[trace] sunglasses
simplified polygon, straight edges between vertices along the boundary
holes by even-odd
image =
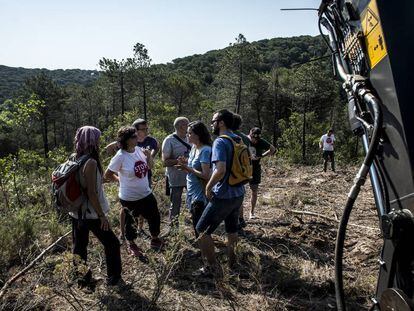
[[[212,125],[216,122],[220,122],[222,120],[218,119],[213,120],[211,121],[211,125]]]

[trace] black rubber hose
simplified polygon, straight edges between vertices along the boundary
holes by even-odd
[[[372,107],[374,114],[374,127],[371,142],[363,163],[358,173],[354,184],[349,194],[341,219],[338,230],[335,248],[335,287],[337,307],[338,311],[345,311],[345,301],[343,285],[343,256],[347,225],[356,199],[363,184],[375,157],[375,152],[378,146],[380,135],[380,128],[382,124],[382,116],[378,100],[370,93],[366,89],[358,90],[358,94]]]
[[[320,15],[318,21],[318,25],[319,31],[324,42],[325,42],[332,54],[336,53],[335,52],[329,43],[329,42],[325,36],[322,31],[321,25],[322,15]]]

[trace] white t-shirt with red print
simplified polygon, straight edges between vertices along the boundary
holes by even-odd
[[[332,134],[329,136],[326,134],[325,134],[321,137],[321,141],[323,144],[323,151],[333,151],[334,149],[334,143],[335,139],[334,134]]]
[[[124,150],[119,150],[111,160],[108,169],[118,174],[120,182],[119,193],[119,198],[126,201],[135,201],[146,197],[152,192],[149,186],[148,177],[147,177],[149,168],[147,164],[147,160],[145,155],[139,147],[135,147],[135,151],[131,153]]]

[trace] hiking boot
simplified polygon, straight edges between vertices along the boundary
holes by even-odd
[[[239,218],[239,229],[245,228],[247,225],[244,219],[245,218]]]
[[[89,270],[84,276],[77,279],[77,283],[78,287],[86,293],[90,294],[95,291],[96,287],[100,281],[104,280],[103,279],[98,277],[99,278],[95,278],[92,276],[92,272]]]
[[[214,276],[214,274],[210,266],[204,266],[200,268],[192,273],[192,276],[197,277],[209,278],[213,278]]]
[[[249,219],[256,219],[257,218],[255,214],[254,213],[250,213]]]
[[[129,242],[128,249],[129,253],[135,257],[137,257],[140,261],[144,263],[148,263],[149,262],[147,257],[146,257],[138,246],[133,242]]]
[[[158,252],[161,251],[164,245],[164,243],[161,239],[157,238],[153,238],[151,241],[150,246],[152,250],[153,248],[153,250]]]
[[[109,289],[111,289],[119,291],[123,291],[128,290],[132,288],[131,284],[126,283],[122,278],[117,278],[119,279],[109,281],[109,279],[106,284]]]

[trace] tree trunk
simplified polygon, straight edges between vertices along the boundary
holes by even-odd
[[[182,106],[183,98],[183,94],[184,92],[182,88],[180,91],[180,95],[178,105],[178,116],[181,116],[182,112]]]
[[[54,118],[53,123],[53,132],[54,144],[55,149],[57,145],[57,140],[56,125],[56,121]]]
[[[241,103],[242,84],[243,80],[243,68],[241,63],[239,66],[239,78],[238,89],[236,97],[236,113],[238,114],[240,113]]]
[[[278,95],[276,90],[274,90],[273,97],[273,141],[272,141],[274,146],[276,146],[277,140],[279,133],[278,122],[279,116],[278,118],[277,103]]]
[[[146,86],[145,79],[142,79],[143,95],[142,94],[143,98],[143,109],[144,119],[147,120],[147,101],[146,90]]]
[[[112,91],[112,114],[113,118],[115,116],[116,108],[116,93],[114,88]]]
[[[44,152],[45,158],[48,158],[49,147],[48,136],[48,127],[47,112],[46,108],[44,108],[43,115],[43,136]]]
[[[260,100],[257,100],[256,105],[256,109],[257,117],[259,128],[263,129],[262,128],[262,123],[260,114],[261,112],[259,101]]]
[[[307,109],[306,100],[304,101],[303,114],[303,119],[302,136],[302,159],[303,163],[306,163],[306,113]]]
[[[124,93],[125,93],[124,86],[124,75],[122,71],[121,70],[120,77],[120,81],[121,97],[121,114],[123,117],[125,110]]]

